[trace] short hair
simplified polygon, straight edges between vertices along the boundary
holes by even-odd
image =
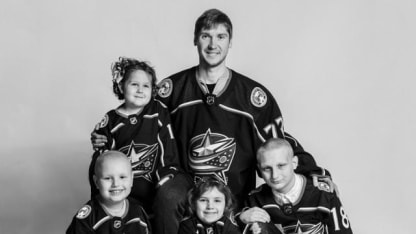
[[[233,32],[233,27],[230,19],[226,14],[221,11],[217,9],[209,9],[204,12],[197,20],[195,24],[194,35],[194,43],[196,43],[199,33],[204,29],[210,29],[220,24],[223,24],[226,28],[226,29],[229,34],[231,40]]]
[[[118,158],[124,160],[130,164],[130,161],[126,155],[120,151],[110,150],[111,151],[106,151],[97,157],[94,167],[94,173],[97,177],[99,170],[101,170],[103,163],[107,160],[111,158],[111,159],[115,159]]]
[[[225,198],[225,203],[224,216],[229,217],[233,215],[234,203],[235,199],[228,186],[222,182],[214,178],[209,177],[203,179],[198,183],[189,191],[187,195],[187,199],[189,211],[192,215],[196,215],[196,202],[202,195],[204,193],[212,189],[213,188],[217,188],[219,192],[223,193]]]
[[[290,151],[291,156],[293,156],[294,155],[292,147],[288,141],[284,139],[278,138],[270,138],[259,147],[257,151],[256,157],[257,163],[259,157],[264,154],[264,152],[271,150],[271,149],[286,148]]]
[[[123,57],[119,57],[119,61],[114,62],[111,67],[113,79],[113,91],[116,96],[119,100],[124,100],[124,95],[120,89],[120,85],[122,86],[125,81],[127,80],[131,73],[137,70],[141,70],[145,72],[149,75],[151,79],[152,91],[152,96],[155,97],[157,90],[157,79],[156,74],[154,68],[150,66],[147,62],[141,61],[131,58]]]

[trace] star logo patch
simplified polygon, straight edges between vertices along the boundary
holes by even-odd
[[[302,224],[299,220],[296,225],[293,225],[284,227],[284,233],[289,234],[326,234],[326,230],[324,225],[320,222],[316,224]]]
[[[130,160],[132,165],[133,172],[134,178],[142,177],[152,182],[152,177],[151,175],[155,168],[158,151],[158,144],[149,145],[143,144],[136,144],[132,140],[131,144],[120,149],[120,151],[126,154]]]
[[[189,153],[188,152],[189,161],[189,165],[195,173],[195,175],[200,176],[215,175],[218,179],[227,184],[227,180],[225,172],[229,170],[231,164],[236,150],[236,144],[233,138],[229,138],[224,135],[216,133],[212,133],[209,128],[206,133],[198,135],[191,139]]]

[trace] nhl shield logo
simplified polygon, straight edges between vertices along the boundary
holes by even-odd
[[[224,173],[229,170],[235,154],[236,148],[236,144],[233,138],[229,138],[224,135],[216,133],[212,133],[209,128],[206,133],[197,136],[191,139],[189,152],[188,153],[189,161],[189,165],[194,171],[196,176],[200,176],[215,175],[218,179],[227,184],[227,179]]]
[[[113,226],[115,229],[119,229],[122,225],[121,220],[115,220],[113,224]]]

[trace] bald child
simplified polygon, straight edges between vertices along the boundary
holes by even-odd
[[[298,159],[294,154],[291,145],[285,140],[277,138],[273,138],[268,140],[263,144],[259,148],[256,155],[258,171],[266,183],[260,186],[250,193],[247,202],[247,206],[238,218],[247,225],[244,233],[314,233],[347,234],[352,233],[349,220],[343,207],[339,199],[335,193],[329,191],[324,182],[321,186],[314,186],[312,179],[306,177],[294,172],[298,165]]]
[[[98,157],[94,168],[95,174],[93,177],[95,185],[99,191],[99,194],[86,203],[76,214],[66,232],[68,234],[98,233],[103,234],[121,233],[132,234],[145,234],[150,233],[150,225],[146,213],[138,202],[128,197],[130,193],[133,182],[133,177],[131,164],[126,155],[118,151],[106,151]]]

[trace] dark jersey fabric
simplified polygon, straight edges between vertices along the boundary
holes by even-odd
[[[278,137],[287,139],[293,147],[296,154],[299,158],[298,173],[310,174],[314,171],[322,172],[317,166],[312,156],[304,150],[297,141],[283,130],[283,122],[281,113],[277,103],[269,91],[262,85],[230,69],[231,78],[224,88],[214,98],[202,89],[196,78],[196,66],[168,77],[160,83],[160,87],[168,91],[156,98],[166,104],[171,114],[172,124],[177,142],[181,165],[190,174],[195,178],[207,176],[214,176],[228,185],[238,201],[237,205],[241,208],[248,193],[255,188],[256,176],[256,151],[262,142],[271,137]]]

